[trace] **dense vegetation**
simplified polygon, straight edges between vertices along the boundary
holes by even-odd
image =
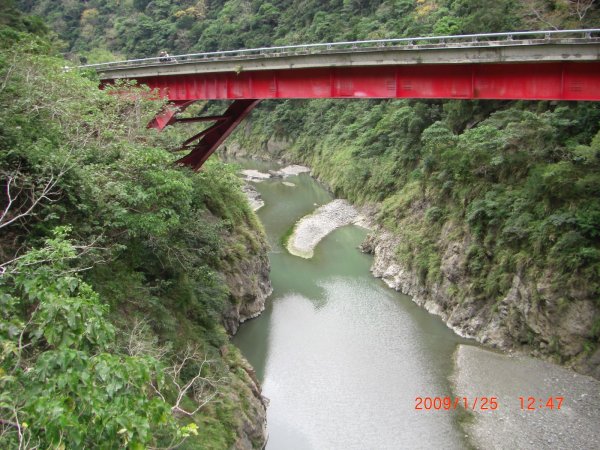
[[[76,59],[83,56],[90,62],[127,57],[150,57],[165,49],[172,53],[184,53],[325,41],[348,40],[440,34],[507,31],[521,29],[551,29],[557,27],[580,28],[599,23],[600,10],[594,0],[478,0],[330,0],[326,1],[304,0],[273,0],[269,2],[250,0],[90,0],[84,2],[72,0],[19,0],[21,7],[44,18],[65,42],[62,50]]]
[[[94,75],[63,71],[64,59],[53,56],[53,48],[39,20],[24,17],[3,5],[0,33],[0,402],[0,448],[121,448],[169,447],[182,442],[190,448],[226,448],[234,443],[240,416],[252,395],[244,365],[220,323],[221,315],[232,300],[223,276],[235,271],[239,261],[265,249],[261,230],[239,187],[239,181],[232,169],[213,160],[200,175],[172,166],[173,156],[164,150],[176,136],[145,129],[147,123],[161,106],[146,90],[128,85],[117,86],[120,95],[98,89]]]

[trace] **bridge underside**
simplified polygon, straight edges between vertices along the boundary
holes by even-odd
[[[495,64],[453,64],[335,68],[328,67],[288,70],[269,70],[233,73],[229,72],[203,73],[139,77],[138,82],[158,91],[163,98],[168,98],[173,105],[154,120],[149,126],[161,129],[176,122],[215,121],[213,125],[187,140],[181,147],[192,151],[178,162],[198,169],[254,107],[263,99],[372,98],[477,99],[568,100],[600,101],[600,61],[587,62],[566,62]],[[196,100],[235,100],[222,116],[178,119],[177,114]]]

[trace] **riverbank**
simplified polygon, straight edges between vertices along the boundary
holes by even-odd
[[[286,240],[286,248],[293,255],[308,259],[313,257],[314,250],[320,241],[337,228],[351,224],[355,224],[369,230],[372,225],[370,219],[361,213],[351,204],[347,201],[342,199],[336,199],[326,204],[321,206],[309,214],[301,218],[294,226],[290,236]],[[250,183],[258,183],[272,179],[284,178],[311,172],[309,167],[298,165],[288,165],[277,170],[270,170],[265,172],[254,169],[244,169],[239,172],[247,183],[243,189],[252,208],[256,211],[265,204],[256,188]],[[295,183],[280,181],[284,186],[295,187]]]
[[[472,346],[459,345],[455,353],[455,370],[452,380],[456,397],[467,400],[472,418],[463,422],[463,426],[470,439],[477,448],[503,450],[521,449],[532,450],[547,448],[574,449],[595,448],[600,440],[600,382],[590,377],[577,374],[558,365],[521,355],[506,355]],[[482,410],[481,398],[496,397],[497,410]],[[473,403],[479,398],[479,407]]]
[[[243,193],[245,194],[252,209],[255,212],[264,206],[264,202],[261,197],[259,192],[250,184],[246,183],[242,188]]]
[[[439,265],[440,275],[436,280],[423,280],[415,267],[410,267],[397,259],[397,249],[401,241],[399,236],[380,227],[373,232],[361,246],[363,251],[373,254],[374,258],[371,270],[374,276],[383,280],[390,287],[412,297],[413,301],[431,313],[440,316],[451,329],[461,336],[474,339],[487,346],[504,350],[514,350],[557,363],[563,361],[552,347],[560,342],[563,358],[567,355],[574,356],[579,354],[580,358],[573,358],[569,366],[581,373],[600,378],[600,348],[592,355],[581,354],[581,350],[589,337],[596,316],[594,303],[584,300],[562,305],[563,313],[557,315],[560,299],[550,286],[550,280],[546,280],[546,284],[535,283],[524,275],[516,274],[512,277],[511,286],[507,293],[495,303],[483,301],[476,296],[460,295],[457,287],[470,283],[466,273],[467,255],[471,240],[468,235],[459,240],[449,238],[454,234],[450,224],[441,234],[448,237],[440,243],[442,251]],[[538,345],[532,345],[531,339],[535,335],[543,341]]]
[[[457,343],[462,341],[439,320],[414,304],[406,296],[387,288],[368,271],[373,259],[357,250],[366,235],[365,230],[355,226],[344,226],[327,235],[317,246],[313,259],[295,257],[287,251],[282,239],[298,221],[333,201],[332,194],[310,176],[301,175],[283,179],[274,177],[253,184],[266,204],[258,212],[271,246],[272,280],[274,291],[260,316],[242,325],[233,340],[252,364],[263,387],[263,394],[270,399],[268,411],[269,450],[326,448],[333,449],[396,448],[398,441],[411,448],[429,447],[456,450],[465,449],[464,434],[458,425],[458,412],[436,415],[419,413],[406,401],[419,393],[430,392],[451,395],[449,378],[452,368],[452,354]],[[269,174],[276,164],[244,160],[243,167]]]

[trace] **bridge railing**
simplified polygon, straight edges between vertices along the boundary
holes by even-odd
[[[100,71],[109,69],[155,65],[186,63],[190,62],[229,59],[242,59],[254,57],[282,56],[292,54],[308,54],[365,49],[370,48],[403,47],[413,49],[456,47],[471,47],[497,45],[524,45],[556,42],[558,40],[596,41],[600,40],[600,27],[590,29],[525,31],[460,35],[429,36],[406,38],[401,38],[366,40],[280,46],[233,50],[193,53],[166,57],[162,56],[84,65],[78,67],[83,68],[90,68]]]

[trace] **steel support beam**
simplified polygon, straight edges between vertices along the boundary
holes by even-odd
[[[192,151],[186,156],[177,161],[178,164],[189,166],[193,169],[197,171],[219,146],[260,101],[256,99],[235,100],[223,114],[224,119],[219,119],[218,123],[204,130],[186,141],[182,149],[187,149],[189,144],[195,140],[201,138],[199,142],[193,146]]]
[[[600,61],[574,62],[565,62],[462,64],[383,65],[376,67],[324,67],[300,69],[250,71],[246,72],[200,73],[154,76],[138,78],[138,82],[158,91],[161,96],[172,103],[148,125],[160,130],[176,122],[197,122],[212,121],[217,122],[184,142],[182,149],[193,148],[191,152],[177,162],[198,169],[261,99],[373,98],[475,99],[600,101]],[[197,100],[224,100],[234,100],[224,115],[177,119],[176,115]],[[189,145],[199,139],[198,144]]]
[[[167,104],[161,113],[160,113],[148,124],[148,128],[153,128],[157,129],[161,131],[167,126],[173,124],[177,120],[175,115],[185,110],[189,106],[197,100],[187,100],[183,101],[179,100],[174,100]]]
[[[172,101],[182,102],[204,99],[279,99],[300,98],[304,99],[323,98],[423,98],[470,99],[575,100],[600,101],[600,61],[578,62],[562,62],[469,64],[428,64],[404,66],[393,65],[372,67],[328,67],[301,69],[251,71],[246,72],[202,73],[137,77],[138,82],[158,90],[161,96]]]
[[[218,121],[222,121],[227,119],[227,117],[225,116],[199,116],[201,117],[181,118],[177,118],[174,120],[178,123],[186,123],[201,122]]]

